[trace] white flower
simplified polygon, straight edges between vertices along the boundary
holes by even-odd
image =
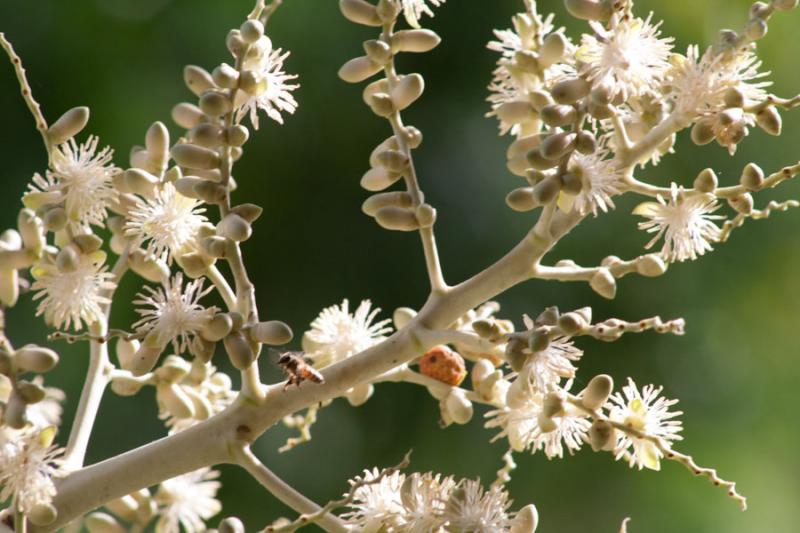
[[[590,24],[597,35],[583,34],[582,44],[576,56],[584,65],[582,70],[594,85],[606,87],[612,96],[621,95],[626,99],[640,96],[657,88],[670,65],[668,61],[674,38],[659,39],[660,22],[656,24],[651,24],[652,14],[645,20],[638,18],[625,18],[616,22],[610,30],[595,22]]]
[[[542,19],[535,10],[535,3],[531,3],[532,11],[516,15],[512,20],[514,26],[514,30],[494,30],[496,41],[489,42],[486,48],[502,54],[493,73],[493,79],[489,86],[490,95],[487,99],[492,105],[492,110],[486,116],[495,116],[497,108],[505,103],[519,101],[528,101],[530,92],[549,86],[565,77],[574,75],[574,68],[569,64],[562,62],[555,62],[542,70],[536,69],[532,70],[517,61],[517,54],[538,54],[543,38],[554,31],[552,14]],[[500,120],[500,135],[510,132],[515,135],[523,133],[523,124],[513,124]],[[570,58],[573,46],[564,39],[568,46],[564,58]],[[537,118],[532,115],[532,121]]]
[[[345,298],[340,306],[335,305],[324,309],[320,314],[311,324],[311,329],[304,334],[304,348],[317,367],[324,367],[345,359],[376,344],[385,338],[385,334],[391,332],[391,328],[386,326],[391,320],[382,320],[376,323],[372,323],[380,309],[370,310],[372,303],[368,300],[363,300],[353,314],[349,313],[349,301]]]
[[[503,533],[509,530],[510,524],[508,510],[512,503],[506,491],[498,487],[492,487],[488,490],[484,490],[479,480],[463,480],[453,491],[450,499],[447,504],[444,517],[447,521],[447,531],[478,533]]]
[[[24,513],[28,513],[38,505],[49,504],[56,493],[53,479],[64,475],[58,458],[62,451],[51,444],[55,433],[55,427],[49,427],[44,429],[30,428],[21,431],[7,432],[0,429],[0,501],[10,501],[13,497],[13,505]]]
[[[692,120],[698,116],[718,111],[724,107],[724,94],[730,89],[737,89],[743,94],[746,105],[764,100],[767,95],[763,88],[772,84],[767,81],[757,81],[770,73],[760,73],[761,62],[756,56],[753,48],[740,49],[734,53],[720,53],[713,48],[708,48],[701,58],[699,54],[699,48],[695,45],[688,48],[686,56],[675,55],[673,61],[674,66],[668,78],[668,83],[675,110]]]
[[[87,231],[90,225],[102,226],[107,216],[107,208],[117,199],[117,192],[112,183],[112,177],[120,170],[111,163],[113,152],[108,146],[97,154],[98,137],[90,136],[85,143],[79,145],[72,138],[52,152],[52,172],[48,171],[43,178],[39,173],[34,175],[33,182],[29,187],[30,193],[57,193],[53,196],[63,198],[70,226],[75,231]]]
[[[251,94],[240,90],[237,94],[237,121],[241,121],[243,117],[249,115],[253,128],[258,129],[259,125],[258,110],[263,110],[267,115],[278,123],[283,124],[281,112],[294,113],[298,105],[291,92],[298,88],[299,84],[291,84],[290,81],[296,79],[298,75],[289,75],[283,71],[283,63],[290,54],[279,49],[273,49],[270,39],[263,35],[253,46],[250,50],[255,50],[255,56],[244,61],[244,68],[253,71],[258,77],[260,81],[257,90],[257,94]]]
[[[443,4],[446,0],[400,0],[403,9],[404,15],[409,25],[416,28],[420,27],[419,21],[423,14],[433,17],[433,13],[428,5],[429,2],[433,7],[438,7]]]
[[[406,476],[396,471],[384,477],[379,481],[367,484],[358,488],[355,492],[353,502],[348,505],[352,509],[341,516],[350,525],[357,527],[361,530],[368,531],[378,530],[381,524],[403,514],[403,506],[400,496],[400,491]],[[358,482],[365,481],[373,481],[379,477],[380,473],[376,467],[371,470],[365,470],[364,475],[349,481],[351,486]]]
[[[137,197],[136,204],[128,214],[128,220],[125,225],[125,236],[133,237],[137,245],[147,243],[146,251],[162,260],[171,261],[173,255],[192,247],[195,243],[199,229],[208,220],[201,214],[205,211],[198,200],[185,197],[178,192],[172,183],[167,182],[155,194],[153,198],[141,199]]]
[[[204,521],[209,519],[221,511],[222,507],[220,502],[215,498],[221,483],[215,479],[220,475],[217,471],[205,468],[188,473],[161,483],[155,497],[159,505],[159,518],[157,522],[155,532],[160,533],[179,533],[181,526],[186,533],[200,533],[206,531]]]
[[[598,209],[604,213],[615,207],[611,197],[620,194],[619,187],[623,178],[623,174],[618,165],[616,159],[608,159],[608,151],[603,149],[587,155],[575,151],[570,161],[569,171],[580,179],[582,185],[580,193],[574,197],[573,208],[583,215],[591,213],[597,217]]]
[[[682,429],[682,422],[672,419],[683,414],[679,411],[669,411],[670,407],[676,404],[678,400],[669,400],[659,396],[663,388],[647,385],[639,391],[632,379],[628,378],[628,385],[622,388],[623,394],[616,393],[611,396],[606,406],[610,411],[611,419],[628,427],[652,437],[668,441],[683,440],[679,434]],[[629,458],[629,466],[645,467],[655,470],[660,470],[660,459],[664,455],[653,442],[621,432],[617,432],[619,436],[615,452],[618,459],[632,448],[633,452]]]
[[[635,208],[634,213],[648,218],[648,221],[639,223],[639,228],[657,234],[645,247],[650,248],[664,235],[664,243],[661,252],[669,261],[695,260],[699,256],[713,249],[710,243],[718,241],[721,231],[712,221],[724,217],[717,215],[710,215],[719,208],[714,196],[705,194],[694,194],[687,197],[674,183],[671,188],[669,201],[658,195],[657,202],[645,202]]]
[[[519,379],[509,388],[509,399],[513,393],[519,393],[521,383],[523,388],[522,398],[508,402],[509,406],[485,413],[490,420],[484,426],[488,428],[497,427],[501,428],[501,432],[493,437],[492,442],[505,436],[515,451],[530,449],[532,454],[541,449],[548,458],[563,457],[565,445],[570,455],[579,449],[591,424],[584,414],[573,409],[569,404],[565,405],[565,413],[561,416],[555,416],[551,419],[555,426],[552,431],[544,432],[540,426],[539,417],[543,410],[544,394],[534,391],[523,382],[518,383]],[[569,381],[563,390],[568,390],[571,384]]]
[[[149,308],[135,309],[142,318],[132,326],[140,333],[149,333],[153,330],[157,336],[158,344],[164,346],[170,342],[177,354],[186,351],[192,337],[196,335],[219,310],[215,307],[207,308],[200,304],[199,300],[213,289],[213,285],[203,290],[203,279],[199,278],[190,282],[183,286],[183,274],[179,272],[171,279],[164,280],[162,288],[143,287],[146,293],[139,293],[133,303],[137,305],[149,306]]]
[[[37,308],[36,316],[44,314],[46,322],[52,326],[60,329],[73,327],[78,330],[102,319],[104,315],[102,306],[111,302],[105,295],[106,291],[112,290],[117,286],[112,280],[114,276],[104,268],[105,255],[102,251],[90,254],[81,254],[73,272],[61,272],[52,264],[40,264],[33,267],[31,271],[35,279],[31,289],[39,291],[32,298],[41,300]]]

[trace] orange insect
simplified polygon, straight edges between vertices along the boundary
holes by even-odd
[[[288,377],[288,380],[284,386],[284,391],[293,384],[298,386],[304,381],[309,381],[320,384],[325,382],[324,378],[321,373],[312,366],[308,360],[304,357],[303,352],[279,352],[275,350],[270,350],[270,354],[274,359],[275,363],[281,368]]]

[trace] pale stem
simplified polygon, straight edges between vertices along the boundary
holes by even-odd
[[[237,307],[236,296],[230,285],[216,266],[212,265],[207,270],[206,275],[208,278],[216,288],[225,303],[225,304],[230,311],[235,311]]]
[[[300,514],[307,515],[318,513],[321,507],[294,489],[263,464],[252,452],[249,447],[243,447],[235,450],[235,461],[260,483],[268,491],[280,501]],[[324,514],[316,520],[316,524],[326,531],[333,533],[345,533],[349,530],[340,519],[332,514]]]
[[[36,126],[42,137],[48,156],[51,151],[51,143],[47,134],[48,126],[38,103],[34,98],[23,66],[20,58],[16,53],[11,43],[5,38],[5,34],[0,31],[0,44],[8,56],[15,70],[22,96],[28,108],[33,116]]]
[[[408,169],[404,176],[408,191],[412,199],[412,207],[416,208],[423,204],[423,194],[420,188],[412,153],[408,144],[400,111],[396,111],[388,117],[390,123],[399,148],[408,158]],[[419,230],[423,248],[427,271],[432,293],[441,293],[448,291],[448,286],[444,279],[434,234],[433,227],[429,226]],[[390,90],[395,87],[398,77],[396,73],[393,55],[384,70]],[[384,26],[382,38],[387,44],[391,42],[394,22]]]
[[[108,342],[91,341],[89,366],[64,456],[64,461],[67,468],[80,468],[83,464],[90,437],[100,405],[104,391],[110,380],[111,365],[108,358]],[[93,335],[102,336],[106,334],[105,318],[104,320],[91,325],[90,330]]]

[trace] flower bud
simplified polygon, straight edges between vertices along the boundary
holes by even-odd
[[[147,131],[145,137],[145,144],[151,165],[151,169],[158,173],[163,172],[167,167],[169,156],[169,141],[170,143],[169,133],[165,125],[161,122],[157,121],[150,126]]]
[[[171,149],[172,157],[180,166],[197,169],[210,169],[217,168],[220,163],[219,155],[215,152],[206,148],[190,144],[178,144]]]
[[[132,496],[128,495],[108,502],[104,505],[106,508],[117,516],[127,521],[134,521],[136,517],[136,511],[138,504]]]
[[[226,37],[226,46],[231,53],[235,56],[238,56],[243,53],[246,49],[247,45],[243,38],[242,38],[240,30],[236,29],[231,29]]]
[[[779,11],[788,11],[794,9],[798,4],[798,0],[772,0],[772,4],[775,9]]]
[[[53,523],[57,517],[58,513],[56,508],[52,505],[48,503],[37,503],[27,514],[27,518],[33,525],[40,526],[46,526]]]
[[[390,95],[386,93],[379,92],[371,95],[368,99],[368,104],[373,112],[378,116],[385,118],[389,118],[397,110]]]
[[[398,110],[403,110],[409,106],[420,97],[424,90],[424,80],[422,76],[418,74],[409,74],[401,78],[391,93],[391,98],[395,108]]]
[[[563,157],[566,153],[570,152],[574,149],[575,145],[576,134],[563,132],[547,136],[542,142],[539,151],[544,158],[552,160],[557,160]]]
[[[539,55],[538,60],[541,66],[545,68],[562,60],[564,56],[568,43],[563,34],[559,33],[551,33],[546,36],[539,50]]]
[[[250,238],[252,234],[252,228],[250,224],[238,215],[233,213],[228,213],[217,225],[217,233],[222,236],[227,238],[235,242],[243,242]]]
[[[156,396],[159,406],[165,410],[175,418],[180,419],[194,418],[194,405],[190,398],[186,395],[180,386],[173,383],[171,384],[159,384],[156,388]]]
[[[613,389],[613,380],[609,375],[602,374],[592,378],[587,386],[584,390],[581,396],[581,401],[584,407],[593,411],[601,408],[608,399]]]
[[[147,334],[134,356],[129,369],[134,376],[141,376],[149,372],[154,368],[163,349],[164,345],[159,338],[159,334],[154,330]]]
[[[532,168],[541,171],[552,169],[558,166],[558,161],[546,158],[542,154],[540,148],[529,150],[525,156],[527,162],[526,169]]]
[[[440,43],[441,39],[434,31],[426,29],[414,29],[410,30],[404,30],[398,31],[391,37],[391,48],[393,53],[402,52],[411,52],[422,53],[430,51]]]
[[[42,347],[32,344],[28,344],[19,349],[15,353],[14,358],[19,371],[23,372],[46,373],[57,365],[59,361],[59,357],[56,352],[48,348]]]
[[[188,132],[188,136],[191,142],[205,148],[216,148],[222,145],[225,141],[225,135],[223,129],[218,125],[210,123],[202,123],[193,128]]]
[[[240,147],[246,143],[249,137],[249,131],[244,125],[234,125],[236,126],[231,126],[224,131],[224,138],[226,143],[231,146]]]
[[[55,264],[56,268],[62,273],[69,273],[74,272],[77,270],[80,260],[80,254],[75,245],[68,245],[59,251],[56,257]]]
[[[695,189],[700,192],[705,193],[713,193],[716,189],[718,185],[718,179],[715,172],[710,168],[706,168],[698,174],[693,183]]]
[[[352,22],[363,25],[377,27],[382,25],[382,21],[375,6],[363,0],[340,0],[339,3],[340,10],[345,17]]]
[[[363,188],[369,191],[380,191],[386,189],[397,181],[402,177],[403,174],[391,172],[387,169],[383,167],[377,167],[369,170],[361,179],[360,184]]]
[[[584,79],[575,77],[577,78],[566,79],[555,84],[550,92],[557,103],[569,105],[573,104],[589,95],[591,88],[591,84]]]
[[[534,195],[534,191],[533,187],[524,187],[522,188],[518,188],[512,191],[507,195],[505,200],[507,205],[512,209],[518,212],[524,212],[532,210],[539,206],[539,204]]]
[[[693,125],[691,132],[691,138],[694,143],[699,146],[707,145],[713,141],[715,137],[715,134],[712,121],[705,119],[701,119]]]
[[[128,397],[136,395],[141,390],[144,385],[142,381],[133,377],[125,375],[117,375],[112,378],[111,388],[114,393],[122,397]]]
[[[19,211],[18,220],[18,230],[21,237],[24,248],[38,256],[43,250],[46,244],[42,221],[38,218],[33,210],[26,208]]]
[[[19,275],[17,269],[4,269],[0,271],[0,303],[5,306],[12,307],[17,303],[19,296]],[[0,252],[0,260],[4,265],[3,256],[6,252]]]
[[[201,336],[206,340],[212,342],[216,342],[221,340],[231,332],[233,325],[231,317],[225,313],[220,313],[216,315],[204,326],[200,332]]]
[[[228,517],[221,521],[218,527],[218,533],[245,533],[244,525],[242,523],[238,518],[234,517]]]
[[[447,396],[444,401],[444,405],[453,422],[460,425],[468,423],[471,419],[474,413],[474,409],[471,401],[466,396],[465,392],[460,389],[453,389]]]
[[[384,207],[393,206],[403,208],[409,208],[412,204],[412,199],[409,193],[402,191],[377,194],[370,197],[362,204],[362,211],[369,216],[375,216],[378,210]]]
[[[17,381],[16,392],[24,403],[29,404],[34,404],[43,400],[46,395],[46,391],[41,385],[23,380]]]
[[[596,119],[601,120],[608,119],[614,116],[614,112],[610,105],[606,104],[599,104],[594,102],[590,102],[588,106],[588,111],[591,116]]]
[[[0,251],[0,264],[4,270],[4,272],[12,272],[20,269],[24,269],[30,267],[36,259],[36,254],[29,250],[24,249],[22,250],[14,250]]]
[[[259,40],[264,34],[264,26],[258,19],[249,19],[240,26],[240,33],[243,40],[248,44],[252,44]]]
[[[118,523],[114,517],[108,514],[100,512],[96,512],[87,516],[84,521],[84,526],[88,529],[89,533],[125,533],[126,529]]]
[[[616,443],[616,432],[613,426],[606,420],[594,420],[589,430],[589,440],[593,451],[610,451],[614,450]]]
[[[493,342],[499,341],[503,334],[502,330],[495,320],[491,319],[486,319],[484,320],[478,320],[472,323],[472,326],[475,332],[482,338],[487,339]]]
[[[348,390],[345,394],[345,396],[351,406],[356,407],[363,405],[374,393],[374,386],[370,383],[362,383]]]
[[[728,200],[729,205],[740,214],[748,215],[753,211],[754,201],[752,195],[749,193],[744,193]]]
[[[243,333],[237,331],[228,335],[223,342],[224,346],[233,366],[239,370],[246,370],[255,360],[256,356],[250,344],[245,337]]]
[[[429,349],[419,361],[419,367],[422,374],[452,386],[458,386],[466,376],[466,369],[464,360],[462,356],[448,347],[443,345]]]
[[[132,270],[145,279],[152,282],[158,283],[169,277],[170,271],[165,262],[157,259],[152,255],[147,253],[142,250],[135,250],[128,256],[128,264]]]
[[[773,106],[767,106],[756,114],[756,122],[764,131],[770,135],[777,136],[781,134],[782,126],[782,119],[777,109]]]
[[[583,183],[580,177],[570,171],[560,175],[561,186],[561,190],[568,195],[576,196],[583,190]],[[564,211],[569,212],[571,209],[571,204],[567,207],[562,206],[561,202],[563,197],[559,199],[559,205]]]
[[[121,368],[126,370],[130,369],[135,356],[141,345],[139,341],[135,339],[127,340],[123,338],[119,338],[116,343],[116,355]]]
[[[570,312],[559,316],[558,325],[562,332],[567,335],[574,335],[580,332],[589,326],[589,323],[578,313],[574,312]]]
[[[0,414],[2,414],[2,422],[6,425],[14,429],[22,429],[28,422],[27,414],[26,413],[27,405],[18,394],[12,393],[7,402],[4,410]]]
[[[537,203],[541,205],[547,204],[554,201],[561,189],[561,181],[557,176],[552,176],[545,179],[536,185],[533,190],[533,196]]]
[[[399,150],[385,150],[377,154],[376,159],[379,165],[385,168],[390,172],[397,173],[402,173],[408,168],[409,162],[408,156],[403,152]]]
[[[656,254],[648,254],[640,257],[636,264],[637,272],[642,275],[648,277],[655,277],[663,275],[667,271],[667,266],[662,258]]]
[[[748,23],[745,30],[745,33],[748,39],[754,41],[758,40],[762,38],[767,34],[768,30],[768,26],[767,22],[763,19],[759,18],[752,18]]]
[[[482,382],[489,376],[495,372],[495,366],[487,359],[481,357],[473,366],[471,370],[471,381],[474,389],[477,389]]]
[[[205,120],[205,117],[201,109],[195,105],[190,103],[181,103],[173,107],[171,115],[175,123],[188,130],[196,126]]]
[[[227,198],[228,190],[225,185],[204,179],[201,179],[192,185],[192,193],[189,197],[198,198],[207,203],[216,204],[220,204]]]
[[[209,363],[212,359],[216,350],[216,343],[205,339],[201,336],[196,336],[191,340],[189,348],[191,353],[200,361],[204,363]]]
[[[744,169],[740,181],[741,185],[747,189],[753,191],[759,190],[763,185],[765,177],[762,169],[757,165],[753,163],[749,163]]]
[[[521,371],[527,361],[530,354],[525,351],[527,347],[527,338],[515,335],[510,337],[506,346],[505,356],[510,366],[513,370],[518,372]]]
[[[372,61],[381,65],[386,65],[390,60],[392,56],[392,52],[390,47],[385,41],[374,39],[372,40],[368,40],[363,43],[363,47],[367,55]]]
[[[66,212],[62,207],[56,207],[46,210],[41,218],[45,229],[48,231],[54,232],[62,230],[67,225],[68,219]]]
[[[276,346],[290,343],[293,337],[293,331],[287,324],[281,321],[268,321],[258,323],[249,328],[248,333],[250,337],[254,342]]]
[[[382,65],[376,63],[366,56],[362,56],[353,59],[344,64],[339,70],[338,75],[342,80],[351,83],[358,83],[371,77],[382,69]]]
[[[590,287],[601,296],[608,299],[613,299],[616,294],[617,287],[615,279],[608,269],[602,268],[594,275],[590,281]]]
[[[228,96],[216,90],[209,90],[202,94],[199,101],[199,108],[207,115],[213,117],[219,117],[228,113],[232,110],[232,103]]]
[[[533,352],[540,352],[547,349],[550,344],[550,339],[547,334],[540,330],[532,330],[528,337],[528,348]]]
[[[511,522],[509,533],[535,533],[538,526],[539,517],[536,507],[532,504],[528,504],[519,510],[515,515]]]
[[[216,85],[211,76],[206,70],[201,67],[193,65],[189,65],[184,68],[183,74],[184,76],[184,81],[186,85],[195,95],[199,96],[208,90],[216,88]]]
[[[574,17],[585,20],[598,21],[603,21],[608,19],[612,13],[611,3],[607,0],[565,0],[565,6],[568,12]]]
[[[88,107],[76,107],[69,110],[65,113],[51,125],[47,132],[47,137],[51,144],[56,145],[62,144],[82,131],[88,122],[90,111]]]
[[[400,307],[395,310],[392,318],[395,328],[399,330],[403,328],[413,320],[416,315],[416,311],[410,308],[406,307]]]
[[[414,231],[420,228],[420,225],[414,210],[390,206],[379,209],[375,215],[375,219],[381,227],[389,230],[404,231]]]
[[[551,104],[542,108],[540,112],[541,119],[550,127],[560,127],[570,124],[575,121],[576,113],[575,108],[568,106],[555,104]]]
[[[138,168],[132,168],[125,171],[123,176],[126,192],[131,192],[143,196],[148,197],[152,195],[156,187],[160,183],[160,179],[146,171]]]

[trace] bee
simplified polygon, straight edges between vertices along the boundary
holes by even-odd
[[[284,386],[284,391],[293,384],[298,386],[304,381],[309,381],[320,384],[325,382],[324,378],[321,373],[312,366],[308,360],[304,357],[303,352],[294,352],[290,351],[284,352],[280,352],[276,350],[270,350],[271,357],[274,361],[284,372],[288,376],[288,380]]]

